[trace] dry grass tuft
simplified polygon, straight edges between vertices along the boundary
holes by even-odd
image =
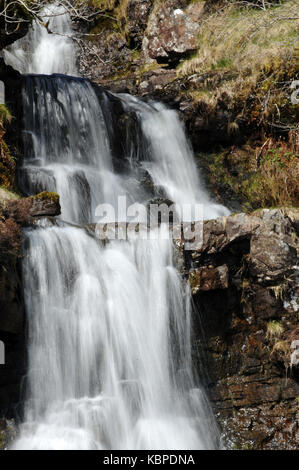
[[[298,1],[291,0],[266,10],[247,8],[241,8],[233,4],[227,6],[208,16],[202,20],[201,31],[199,37],[199,49],[193,57],[182,62],[177,69],[178,77],[189,77],[194,74],[198,74],[206,79],[188,91],[195,102],[204,101],[212,108],[218,105],[224,95],[227,97],[226,109],[231,109],[234,103],[241,111],[242,118],[245,103],[251,95],[261,94],[254,106],[252,120],[259,126],[261,114],[264,122],[280,121],[280,102],[285,106],[290,99],[290,74],[294,80],[299,70],[296,45],[299,29]],[[284,86],[281,80],[288,81]],[[236,131],[233,127],[227,131]],[[291,118],[296,113],[293,109]]]
[[[284,331],[284,329],[280,322],[274,320],[267,323],[266,338],[270,341],[272,342],[274,338],[280,338]]]
[[[187,76],[196,73],[204,73],[214,70],[222,71],[229,70],[234,70],[244,77],[249,77],[258,73],[262,65],[268,61],[269,57],[279,54],[282,49],[294,48],[295,39],[298,38],[298,20],[289,18],[298,18],[298,1],[290,0],[283,4],[264,11],[247,8],[238,8],[233,4],[209,16],[203,21],[199,38],[200,47],[194,57],[183,62],[178,68],[178,75]]]

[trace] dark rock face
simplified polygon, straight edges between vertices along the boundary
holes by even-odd
[[[12,67],[6,65],[3,59],[0,57],[0,80],[4,82],[5,88],[5,102],[13,117],[12,121],[6,130],[5,136],[5,140],[8,145],[12,155],[17,159],[21,159],[22,147],[23,145],[20,124],[22,121],[22,78],[20,73],[15,71]]]
[[[38,217],[55,216],[60,215],[61,211],[59,200],[59,197],[56,193],[44,192],[34,196],[15,201],[8,201],[3,210],[5,217],[23,226],[27,226],[33,223],[34,219]]]
[[[194,317],[195,335],[194,353],[198,359],[196,367],[202,371],[202,364],[207,365],[207,384],[224,437],[226,447],[231,448],[254,449],[294,449],[298,447],[299,431],[298,399],[299,395],[299,341],[298,312],[299,294],[296,279],[298,275],[296,264],[296,253],[298,249],[297,227],[299,211],[291,209],[260,210],[252,215],[239,214],[203,223],[203,241],[194,251],[184,251],[187,270],[199,318]]]
[[[185,57],[198,48],[197,36],[199,31],[199,26],[198,22],[202,15],[205,5],[204,1],[198,4],[190,4],[184,11],[178,6],[179,2],[173,2],[172,0],[164,2],[152,13],[150,17],[146,34],[143,41],[143,52],[145,56],[150,58],[155,59],[159,62],[175,62],[179,59]]]

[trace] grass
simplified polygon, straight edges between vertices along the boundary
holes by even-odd
[[[7,107],[3,104],[0,104],[0,127],[4,128],[2,127],[6,126],[4,125],[10,123],[12,119],[12,116],[10,112]]]
[[[280,322],[274,320],[267,323],[266,338],[272,342],[275,339],[280,338],[283,333],[284,333],[284,329]]]
[[[299,191],[298,187],[299,171],[298,158],[295,153],[288,151],[286,144],[281,142],[279,147],[269,149],[265,154],[261,160],[258,169],[252,177],[245,181],[243,188],[253,206],[261,205],[262,207],[283,206],[294,206],[298,205],[299,199]]]
[[[1,214],[2,209],[3,209],[8,201],[15,200],[19,200],[20,198],[20,196],[14,192],[7,189],[7,188],[0,186],[0,213]],[[1,215],[0,215],[0,219],[1,219]]]
[[[294,0],[289,0],[282,4],[263,11],[259,9],[247,8],[240,8],[233,4],[208,14],[202,20],[201,28],[199,36],[199,47],[196,53],[190,58],[180,63],[177,69],[177,76],[186,78],[194,74],[202,75],[204,79],[201,83],[189,88],[187,92],[195,102],[206,103],[208,114],[212,114],[218,105],[224,103],[228,111],[234,110],[233,128],[228,128],[228,132],[236,133],[237,129],[238,119],[245,120],[251,125],[259,126],[264,122],[274,128],[280,121],[283,126],[293,124],[299,119],[298,106],[292,106],[290,99],[290,81],[295,79],[299,71],[298,49],[296,47],[296,38],[298,38],[298,20],[285,18],[298,18],[298,3]]]
[[[94,8],[102,11],[109,10],[113,10],[115,6],[116,2],[115,0],[88,0],[88,3]]]
[[[203,20],[199,40],[200,47],[195,55],[190,59],[183,62],[178,68],[178,74],[183,76],[195,73],[204,73],[214,70],[222,71],[228,69],[236,71],[244,77],[254,76],[260,69],[262,65],[268,61],[269,57],[277,54],[281,48],[288,49],[294,49],[294,41],[298,34],[298,21],[282,19],[292,17],[298,17],[298,2],[291,0],[279,6],[263,11],[259,9],[245,8],[240,9],[233,5],[214,13]]]
[[[219,189],[228,193],[230,199],[234,198],[242,203],[243,211],[251,211],[263,207],[299,207],[299,189],[298,185],[299,173],[298,157],[295,145],[292,145],[291,139],[287,142],[268,138],[262,146],[253,147],[245,144],[242,148],[234,148],[217,153],[206,154],[202,153],[198,155],[198,159],[205,171],[208,180],[214,189]],[[237,123],[228,123],[230,134],[235,134],[239,132]]]

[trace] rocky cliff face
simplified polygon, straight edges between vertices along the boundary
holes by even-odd
[[[252,449],[297,449],[299,436],[299,380],[298,267],[297,263],[299,210],[290,209],[259,210],[251,215],[239,214],[203,223],[203,240],[193,251],[184,251],[186,274],[189,279],[198,313],[195,319],[197,330],[194,335],[194,356],[197,361],[197,368],[203,373],[207,366],[207,383],[223,433],[225,445],[229,448]]]

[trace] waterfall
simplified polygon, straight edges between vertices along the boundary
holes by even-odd
[[[127,95],[113,96],[102,90],[99,97],[91,83],[80,78],[57,75],[28,75],[24,81],[24,163],[20,173],[20,183],[27,194],[43,190],[57,190],[61,196],[62,212],[61,221],[42,220],[37,228],[27,229],[23,265],[24,292],[28,324],[28,368],[24,417],[13,449],[212,449],[218,447],[218,433],[208,400],[193,373],[191,340],[192,320],[191,297],[188,287],[174,265],[172,241],[165,236],[166,227],[156,228],[150,240],[134,239],[101,244],[84,226],[95,220],[95,207],[102,202],[116,205],[117,196],[126,196],[129,201],[147,203],[152,196],[140,183],[141,174],[148,172],[155,188],[177,204],[200,202],[204,204],[206,217],[227,214],[227,209],[210,202],[196,170],[191,149],[176,113],[157,103],[146,103]],[[57,48],[56,37],[35,26],[29,34],[31,56],[26,58],[22,72],[39,73],[68,73],[73,70],[73,58],[68,37]],[[133,112],[138,133],[130,133],[127,127],[121,145],[124,170],[118,171],[114,153],[117,117],[112,106],[117,102],[126,119]],[[69,17],[59,15],[59,25],[71,32]],[[46,66],[42,63],[43,41],[47,44],[50,59]],[[11,50],[7,57],[15,67],[22,53],[15,54]]]
[[[76,56],[72,38],[73,33],[69,14],[60,6],[52,4],[42,9],[41,16],[43,19],[42,24],[34,21],[33,26],[25,38],[21,38],[4,51],[4,58],[6,63],[22,73],[50,74],[54,72],[72,75],[77,75],[76,64]],[[48,30],[45,26],[48,24]]]
[[[209,414],[209,407],[201,390],[193,385],[190,337],[190,310],[189,297],[173,264],[171,244],[167,241],[156,240],[150,241],[112,242],[105,249],[79,229],[53,227],[30,233],[24,267],[26,301],[30,331],[28,399],[25,412],[26,419],[20,438],[14,445],[19,449],[207,449],[216,446]]]

